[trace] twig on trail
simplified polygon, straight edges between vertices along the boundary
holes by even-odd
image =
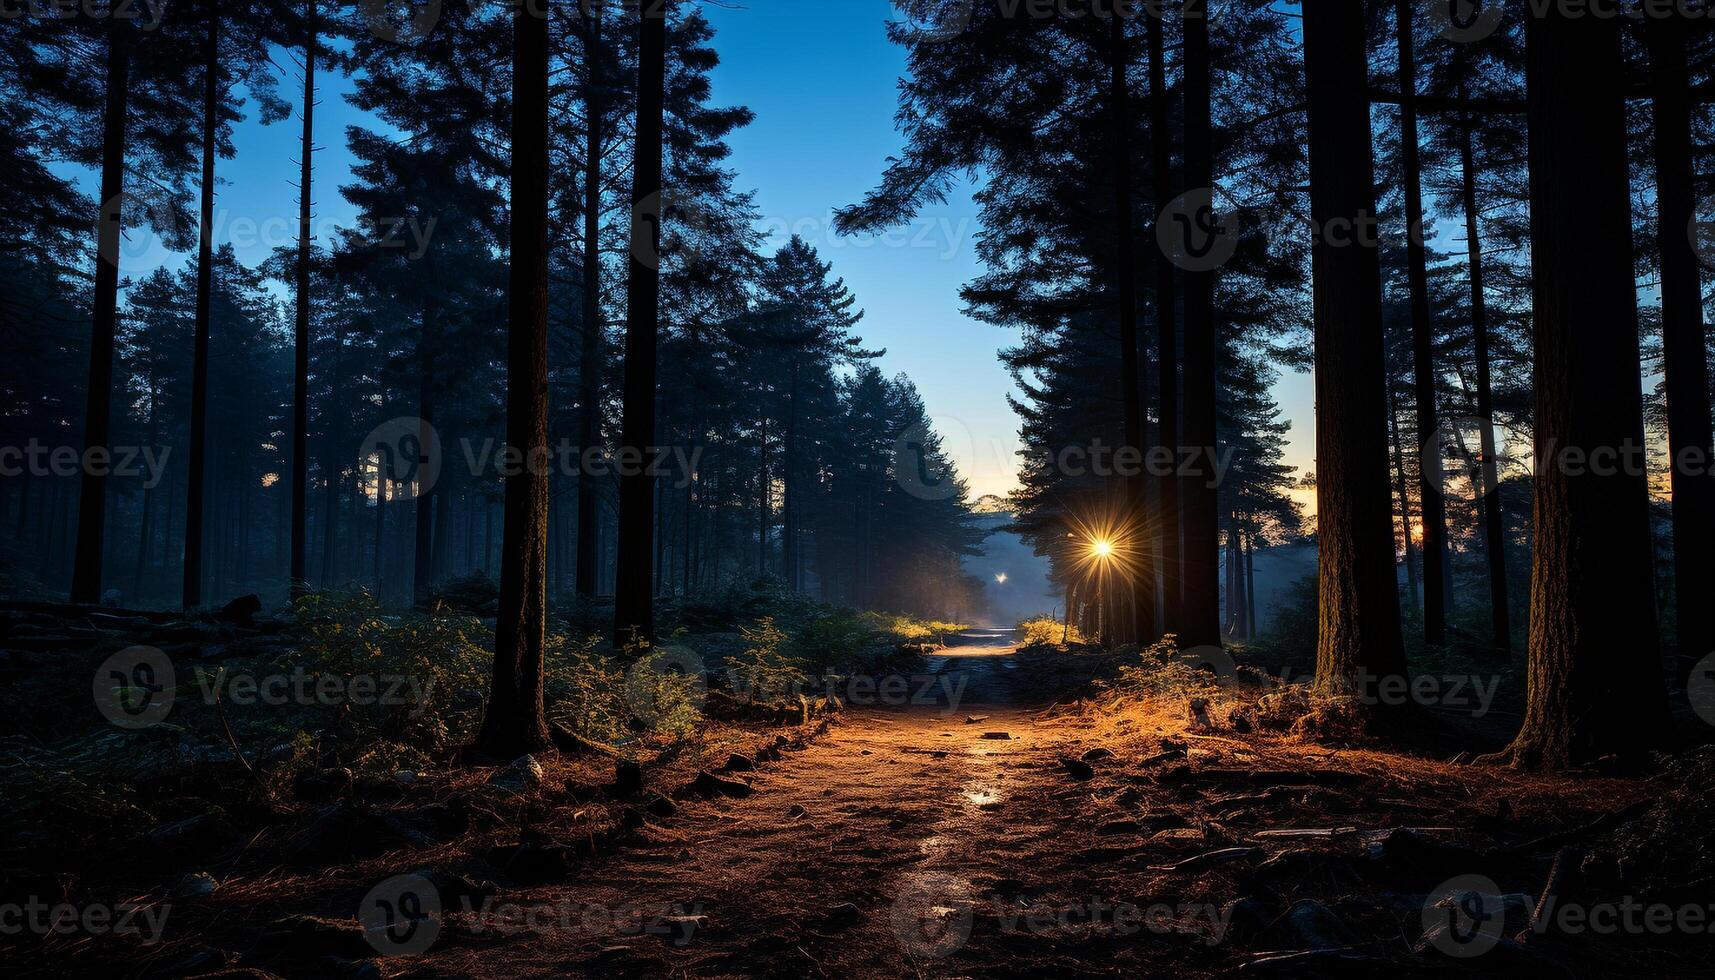
[[[1151,866],[1150,870],[1182,873],[1202,870],[1206,868],[1241,860],[1253,859],[1263,854],[1263,849],[1254,847],[1229,847],[1206,852],[1185,859],[1173,865]]]
[[[217,684],[214,689],[214,704],[225,739],[250,778],[260,788],[265,788],[263,781],[252,765],[248,761],[237,741],[228,721],[221,696],[221,687]],[[221,667],[220,672],[224,675],[226,668]]]
[[[1192,738],[1221,742],[1235,745],[1246,746],[1250,744],[1243,741],[1220,736],[1203,734],[1186,731],[1179,733],[1179,737]]]
[[[818,961],[799,945],[794,945],[794,949],[802,955],[814,967],[816,974],[825,978],[829,976]]]
[[[1332,838],[1358,834],[1358,828],[1354,826],[1342,826],[1341,827],[1307,828],[1259,830],[1250,835],[1255,838]]]
[[[1564,847],[1557,852],[1533,915],[1531,922],[1547,922],[1570,878],[1579,864],[1579,854],[1574,848]]]

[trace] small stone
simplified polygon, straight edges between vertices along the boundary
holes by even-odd
[[[1091,763],[1111,758],[1113,757],[1113,753],[1109,749],[1098,747],[1087,751],[1081,756],[1082,762]]]
[[[531,792],[540,787],[544,777],[544,770],[540,763],[531,755],[525,755],[492,774],[487,781],[488,785],[518,793]]]
[[[753,760],[741,754],[733,753],[729,757],[723,768],[727,771],[736,772],[748,772],[754,770],[755,764]]]
[[[1010,732],[1002,731],[993,731],[989,732],[984,732],[981,738],[987,740],[1011,740],[1012,736]]]
[[[1087,763],[1080,760],[1067,757],[1059,760],[1062,767],[1066,769],[1071,778],[1081,781],[1091,779],[1094,775],[1094,768]]]
[[[235,598],[224,605],[217,615],[220,620],[242,626],[252,626],[254,617],[261,612],[262,604],[258,596],[252,594]]]
[[[689,786],[692,791],[711,796],[720,795],[736,798],[742,798],[751,795],[754,790],[750,785],[741,781],[722,777],[703,770]]]
[[[1207,732],[1213,730],[1214,725],[1208,713],[1209,701],[1205,698],[1191,698],[1187,704],[1187,724],[1192,732]]]
[[[829,907],[823,915],[823,924],[832,928],[841,928],[856,924],[864,920],[864,914],[855,904],[848,902],[842,902]]]
[[[794,820],[806,817],[808,813],[807,808],[800,804],[793,804],[787,811],[787,817]]]

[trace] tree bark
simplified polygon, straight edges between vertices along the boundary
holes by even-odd
[[[1479,490],[1482,499],[1485,548],[1490,588],[1492,643],[1498,651],[1508,652],[1512,647],[1506,558],[1503,502],[1500,495],[1497,450],[1494,432],[1489,328],[1484,287],[1485,279],[1475,185],[1475,168],[1471,118],[1468,113],[1461,116],[1461,157],[1463,208],[1465,215],[1473,340],[1476,365],[1476,410],[1482,429],[1480,433]],[[1463,97],[1464,82],[1459,89]]]
[[[1374,170],[1366,76],[1364,11],[1359,0],[1324,0],[1304,7],[1303,25],[1308,95],[1312,223],[1317,235],[1312,248],[1317,424],[1319,595],[1318,685],[1370,697],[1381,680],[1405,675],[1388,489],[1385,372],[1380,297],[1380,264],[1374,233]]]
[[[208,442],[207,417],[214,192],[216,146],[218,137],[218,58],[220,13],[215,3],[205,5],[209,19],[206,57],[203,113],[201,190],[195,308],[195,326],[186,521],[183,603],[185,610],[202,604],[202,581],[203,539]]]
[[[121,244],[131,27],[123,18],[109,18],[101,181],[102,209],[98,217],[94,302],[84,430],[85,459],[92,452],[109,452],[120,251]],[[106,505],[106,473],[86,466],[81,478],[76,539],[70,601],[92,605],[100,601]]]
[[[308,390],[310,327],[310,268],[312,248],[311,213],[314,89],[317,43],[316,1],[309,0],[307,10],[300,169],[299,236],[296,270],[296,288],[290,562],[289,577],[294,598],[308,590],[306,537],[308,476]]]
[[[1692,119],[1686,51],[1687,37],[1682,24],[1664,20],[1647,25],[1655,112],[1657,200],[1669,448],[1671,461],[1672,522],[1678,655],[1686,665],[1715,652],[1715,622],[1710,601],[1715,592],[1715,476],[1711,475],[1711,408],[1699,265],[1691,237],[1695,217]]]
[[[771,518],[771,479],[768,460],[768,437],[767,416],[765,408],[759,414],[759,448],[758,537],[759,545],[757,567],[759,576],[767,574],[768,543]]]
[[[1248,635],[1253,638],[1259,635],[1254,565],[1255,553],[1255,537],[1247,530],[1245,554],[1245,571],[1246,606],[1248,617]]]
[[[1157,247],[1154,263],[1158,386],[1157,391],[1158,437],[1169,459],[1179,460],[1179,424],[1178,351],[1175,270],[1167,252]],[[1152,179],[1157,219],[1173,198],[1171,122],[1165,75],[1164,31],[1160,16],[1147,16],[1146,23],[1149,54]],[[1161,570],[1161,628],[1166,632],[1177,632],[1181,618],[1182,575],[1178,479],[1170,472],[1157,480],[1157,525],[1160,542],[1158,563]]]
[[[795,356],[789,370],[788,403],[781,469],[783,486],[782,501],[782,526],[781,537],[783,554],[782,571],[789,588],[795,590],[801,586],[800,556],[798,550],[798,526],[797,521],[798,473],[797,446],[799,419],[798,414],[800,368]]]
[[[1139,359],[1136,236],[1132,162],[1129,133],[1132,127],[1126,18],[1116,12],[1111,15],[1111,65],[1110,98],[1113,126],[1112,143],[1116,249],[1115,276],[1118,306],[1119,361],[1123,411],[1124,439],[1122,450],[1131,457],[1137,471],[1122,474],[1122,492],[1125,504],[1121,535],[1133,556],[1132,567],[1126,568],[1126,586],[1131,598],[1132,631],[1139,642],[1152,642],[1158,634],[1155,610],[1153,557],[1147,539],[1145,476],[1142,465],[1145,445],[1143,397]]]
[[[1560,768],[1613,753],[1630,757],[1664,744],[1669,731],[1658,638],[1645,472],[1638,328],[1632,267],[1621,38],[1616,24],[1552,12],[1527,22],[1527,84],[1535,345],[1535,414],[1534,547],[1526,718],[1509,752],[1515,766]],[[1618,466],[1592,465],[1590,455],[1618,454]]]
[[[1433,356],[1433,330],[1428,293],[1424,218],[1422,202],[1420,151],[1416,106],[1412,98],[1402,98],[1400,110],[1401,145],[1407,230],[1407,259],[1411,318],[1417,439],[1422,451],[1418,477],[1422,533],[1424,635],[1427,643],[1438,646],[1446,643],[1447,573],[1448,568],[1445,507],[1440,480],[1439,423]],[[1395,0],[1399,81],[1403,95],[1416,95],[1416,68],[1410,0]]]
[[[1404,558],[1409,594],[1414,608],[1420,603],[1420,596],[1416,560],[1416,549],[1412,533],[1410,502],[1408,491],[1408,484],[1404,462],[1404,448],[1401,441],[1396,406],[1390,389],[1388,400],[1389,420],[1398,497],[1400,502],[1401,527],[1403,536]]]
[[[438,341],[438,309],[435,299],[429,292],[434,286],[425,285],[416,355],[418,367],[418,408],[420,453],[426,455],[430,447],[436,411],[436,396],[434,348]],[[421,456],[415,472],[414,529],[412,593],[413,602],[419,606],[427,605],[434,582],[432,547],[433,543],[435,488],[427,482]],[[429,284],[435,282],[432,260],[424,271]]]
[[[1215,270],[1186,270],[1184,277],[1184,372],[1183,445],[1200,453],[1200,463],[1180,483],[1183,526],[1183,585],[1179,639],[1182,647],[1217,646],[1221,643],[1218,560],[1220,551],[1218,491],[1210,466],[1216,450],[1215,295]],[[1214,170],[1211,109],[1211,73],[1206,5],[1200,0],[1184,4],[1185,60],[1185,184],[1190,189],[1210,188],[1213,206]]]
[[[140,504],[140,525],[138,551],[136,557],[133,585],[129,599],[132,605],[138,605],[152,547],[152,518],[154,507],[155,487],[145,485]],[[159,416],[160,392],[156,377],[151,370],[148,383],[149,397],[148,445],[159,445]],[[22,512],[23,500],[20,496],[20,515]]]
[[[542,459],[548,445],[548,228],[550,23],[545,8],[523,3],[514,10],[513,148],[509,282],[507,441],[531,459]],[[503,551],[490,697],[474,748],[486,757],[511,758],[551,746],[544,713],[543,652],[545,644],[548,469],[544,465],[527,465],[505,476]]]
[[[584,454],[601,445],[601,368],[603,329],[601,309],[601,273],[600,262],[603,94],[601,88],[601,38],[600,7],[580,6],[579,24],[583,27],[587,85],[585,95],[586,132],[583,247],[584,251],[582,321],[579,386],[579,448]],[[577,482],[575,589],[578,596],[591,600],[597,595],[597,531],[599,486],[592,467],[580,464]]]
[[[622,454],[644,458],[655,437],[661,213],[667,2],[663,0],[642,7],[632,215],[632,241],[630,251],[622,429]],[[654,632],[651,577],[654,495],[653,478],[641,466],[621,473],[618,562],[614,635],[618,644],[633,640],[653,642]]]

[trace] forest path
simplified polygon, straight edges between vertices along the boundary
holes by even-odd
[[[535,914],[538,925],[507,931],[477,921],[453,922],[418,968],[431,975],[772,976],[928,976],[970,936],[972,898],[1017,884],[1023,859],[1053,840],[1055,827],[1041,816],[1066,811],[1051,798],[1070,787],[1058,758],[1069,733],[1035,717],[1069,687],[1063,660],[1022,655],[1009,643],[1011,631],[973,631],[932,657],[893,705],[851,708],[823,737],[754,774],[753,796],[687,804],[663,826],[648,828],[645,844],[588,867],[577,883],[503,894],[495,907],[515,917]],[[638,934],[637,923],[665,913],[694,917],[677,921],[673,935]]]

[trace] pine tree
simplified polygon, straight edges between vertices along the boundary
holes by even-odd
[[[1405,676],[1389,508],[1380,268],[1374,236],[1375,200],[1362,4],[1351,0],[1306,6],[1304,28],[1308,106],[1316,350],[1318,540],[1320,631],[1317,660],[1317,684],[1369,698],[1385,679]]]

